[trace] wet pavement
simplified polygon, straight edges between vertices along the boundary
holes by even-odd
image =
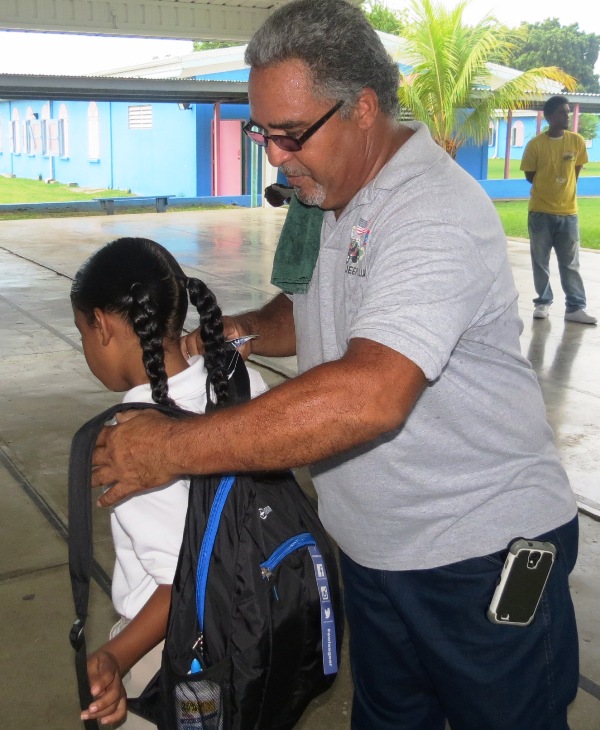
[[[280,209],[242,209],[0,222],[0,516],[0,624],[3,628],[0,655],[0,727],[12,730],[75,730],[80,728],[72,654],[67,635],[74,617],[68,574],[66,541],[67,527],[66,469],[71,436],[83,422],[118,400],[91,375],[84,360],[69,301],[71,278],[88,254],[112,239],[127,235],[151,237],[171,250],[188,274],[200,277],[213,289],[226,314],[261,306],[278,291],[269,282],[272,259],[285,211]],[[549,320],[532,320],[533,287],[527,242],[509,241],[509,253],[520,295],[520,307],[524,325],[522,345],[538,374],[556,441],[580,506],[582,531],[579,561],[571,579],[579,623],[581,650],[581,688],[569,715],[572,730],[600,729],[600,526],[600,482],[599,478],[600,448],[600,328],[564,322],[562,305],[554,303]],[[115,618],[107,591],[114,558],[107,511],[94,510],[94,553],[99,569],[99,580],[93,584],[87,645],[101,644]],[[333,689],[313,704],[297,727],[301,730],[348,730],[352,692],[347,660]],[[588,312],[600,316],[600,253],[583,250],[580,266],[588,294]],[[279,361],[255,358],[254,363],[272,384],[295,373],[295,358]],[[561,292],[555,266],[552,282],[557,298]],[[300,480],[310,492],[310,481],[302,470]],[[192,311],[187,325],[196,326]]]

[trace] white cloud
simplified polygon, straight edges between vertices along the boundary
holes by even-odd
[[[106,70],[112,68],[139,63],[158,58],[183,55],[192,51],[192,41],[157,39],[90,36],[66,34],[0,31],[0,73],[49,74],[68,74],[75,75]]]

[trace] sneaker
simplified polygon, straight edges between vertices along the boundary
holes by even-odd
[[[564,319],[568,321],[584,324],[596,325],[598,319],[586,313],[585,309],[579,309],[572,312],[566,312]]]
[[[546,319],[549,315],[549,309],[550,309],[549,305],[543,304],[539,304],[535,306],[533,314],[533,318],[538,319]]]

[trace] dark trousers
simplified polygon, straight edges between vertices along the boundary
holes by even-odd
[[[362,567],[342,553],[341,561],[345,590],[345,606],[350,629],[350,654],[355,691],[352,716],[352,730],[444,730],[446,718],[454,730],[567,730],[567,707],[576,695],[579,675],[577,628],[567,579],[576,561],[578,542],[578,517],[571,522],[534,539],[549,540],[557,546],[557,557],[533,623],[527,627],[494,625],[485,616],[506,556],[506,551],[437,568],[417,571],[382,571]]]

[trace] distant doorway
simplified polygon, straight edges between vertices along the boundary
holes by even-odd
[[[215,162],[213,170],[213,194],[218,196],[227,195],[233,195],[238,196],[242,194],[242,120],[219,120],[218,125],[218,132],[215,142]],[[213,124],[213,136],[214,134],[214,122]]]

